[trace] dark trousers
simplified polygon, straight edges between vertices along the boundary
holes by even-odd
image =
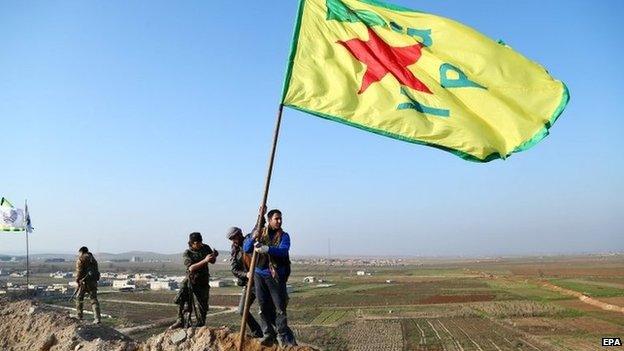
[[[175,302],[179,305],[178,318],[182,320],[184,319],[184,313],[193,311],[190,317],[197,315],[197,325],[205,326],[206,317],[209,307],[209,286],[203,287],[193,286],[189,287],[184,285],[181,289],[180,299]],[[194,302],[191,307],[190,290],[188,289],[192,289]]]
[[[251,334],[255,337],[262,337],[263,333],[262,329],[256,320],[253,316],[250,309],[248,314],[247,321],[247,325],[249,328]],[[246,287],[243,287],[242,291],[242,295],[239,303],[238,310],[239,315],[242,316],[243,314],[245,299],[246,291]],[[249,304],[251,306],[256,298],[253,286],[250,293],[250,297]]]
[[[286,310],[288,302],[288,296],[286,288],[286,283],[284,279],[279,281],[271,276],[264,277],[256,272],[254,276],[255,282],[256,294],[260,308],[260,313],[262,324],[262,328],[264,336],[275,336],[277,331],[277,335],[284,341],[288,343],[295,343],[294,335],[291,329],[288,327]]]
[[[195,296],[196,303],[195,308],[198,308],[198,314],[199,316],[198,321],[198,325],[205,325],[206,320],[206,316],[209,308],[209,287],[202,288],[198,288],[193,285],[193,292]]]

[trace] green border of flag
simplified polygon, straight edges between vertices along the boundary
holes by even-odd
[[[513,151],[508,154],[503,156],[496,152],[489,155],[482,159],[476,157],[463,151],[458,150],[444,146],[409,138],[396,134],[362,125],[345,119],[341,117],[326,114],[299,106],[283,103],[290,83],[294,61],[297,52],[301,23],[305,4],[305,0],[300,0],[298,10],[297,18],[295,24],[286,74],[283,87],[281,103],[285,106],[329,120],[344,124],[373,133],[394,139],[420,145],[428,146],[449,152],[465,160],[476,162],[485,163],[497,159],[505,159],[512,154],[530,149],[542,140],[549,135],[549,130],[561,114],[567,105],[570,99],[569,91],[565,83],[561,81],[563,88],[562,96],[559,104],[549,119],[540,130],[535,133],[530,139],[517,146]],[[362,2],[399,11],[408,11],[421,12],[382,2],[378,0],[366,0]]]

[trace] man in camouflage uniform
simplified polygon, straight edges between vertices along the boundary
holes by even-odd
[[[84,297],[88,292],[90,299],[94,315],[94,324],[101,324],[101,319],[99,302],[97,298],[97,287],[100,276],[97,262],[88,248],[83,246],[79,250],[78,257],[76,263],[76,272],[75,274],[78,292],[76,306],[77,316],[81,321],[83,317]]]
[[[237,285],[242,287],[242,294],[239,303],[238,312],[242,317],[243,313],[246,293],[246,286],[248,282],[248,272],[251,261],[251,257],[243,252],[242,247],[245,238],[251,237],[251,233],[244,237],[241,229],[237,227],[231,227],[226,234],[227,239],[232,242],[230,256],[231,271],[237,279]],[[261,327],[251,313],[250,311],[247,318],[247,324],[252,337],[259,338],[263,336],[262,328]],[[255,297],[254,287],[252,285],[250,293],[250,298],[249,305],[253,304]]]
[[[217,250],[210,249],[210,246],[203,244],[201,233],[194,232],[189,235],[188,249],[183,253],[183,260],[184,264],[187,268],[187,275],[182,284],[174,302],[179,305],[178,314],[178,319],[170,328],[179,328],[185,325],[184,313],[188,312],[197,316],[197,320],[195,326],[200,327],[205,325],[206,315],[208,311],[209,289],[209,280],[210,276],[209,271],[208,264],[214,264],[218,255]],[[194,299],[197,303],[192,303]],[[191,315],[188,316],[190,321]]]

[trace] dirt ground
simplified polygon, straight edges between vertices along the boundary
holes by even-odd
[[[80,350],[90,351],[95,350],[122,350],[126,351],[137,350],[138,346],[133,340],[111,328],[82,324],[76,319],[45,306],[39,305],[26,300],[12,302],[7,300],[0,300],[0,350],[72,350],[80,346]]]
[[[593,317],[583,317],[563,319],[549,318],[514,318],[510,320],[514,326],[522,330],[533,334],[544,335],[550,334],[559,335],[565,335],[582,333],[585,334],[608,334],[619,335],[624,332],[624,328],[615,324],[600,320]]]
[[[624,306],[624,297],[602,297],[604,298],[600,298],[600,300],[606,303],[615,305],[620,306]]]
[[[69,350],[98,351],[163,351],[186,350],[192,351],[209,350],[236,350],[238,342],[237,333],[231,331],[227,328],[192,328],[169,331],[153,336],[145,342],[138,342],[112,328],[100,325],[96,326],[81,322],[64,312],[29,300],[12,300],[0,298],[0,350],[23,351],[37,350],[46,351]],[[277,346],[269,347],[262,346],[254,339],[246,340],[244,349],[250,351],[272,351],[277,350]],[[306,346],[297,346],[284,349],[290,351],[314,351],[314,348]]]

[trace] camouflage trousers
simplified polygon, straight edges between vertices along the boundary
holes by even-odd
[[[99,319],[100,312],[100,308],[99,303],[97,296],[97,283],[83,283],[79,288],[80,290],[77,295],[76,305],[76,309],[79,320],[83,318],[84,301],[85,295],[89,295],[90,300],[96,319]]]

